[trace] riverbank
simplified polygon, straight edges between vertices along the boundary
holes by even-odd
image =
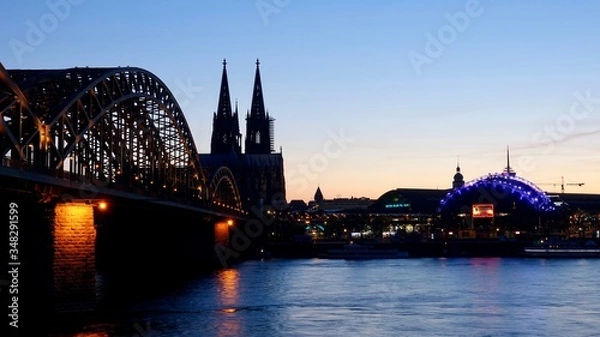
[[[475,239],[471,240],[461,239],[456,240],[428,240],[408,242],[395,242],[387,241],[383,242],[369,241],[364,241],[375,248],[386,249],[397,249],[403,252],[408,252],[409,257],[514,257],[521,256],[524,248],[528,242],[514,241],[503,241],[492,239]],[[331,249],[341,249],[348,242],[342,241],[315,241],[313,242],[274,242],[270,243],[265,247],[269,252],[271,257],[290,258],[314,258],[325,253]]]

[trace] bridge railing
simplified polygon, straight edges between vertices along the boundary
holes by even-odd
[[[31,173],[37,173],[42,174],[56,178],[59,178],[67,181],[84,182],[88,182],[92,179],[84,175],[76,174],[69,171],[58,169],[52,169],[44,166],[36,165],[30,163],[26,161],[20,160],[16,160],[9,157],[4,157],[2,161],[2,166],[19,170]]]
[[[28,164],[27,162],[19,160],[14,160],[9,157],[3,157],[2,160],[2,166],[6,167],[17,168],[21,168]]]
[[[78,174],[68,171],[60,169],[55,169],[34,165],[26,161],[13,159],[9,157],[3,157],[0,166],[29,173],[38,175],[44,177],[59,179],[73,183],[78,184],[83,188],[88,188],[85,186],[93,186],[106,188],[116,191],[128,193],[161,200],[165,200],[194,207],[207,208],[226,213],[239,213],[243,211],[234,206],[216,202],[210,205],[205,204],[204,200],[198,195],[170,194],[171,195],[163,194],[148,189],[148,186],[142,185],[128,185],[113,181],[103,180]]]
[[[103,180],[83,175],[60,169],[53,169],[46,167],[34,165],[26,161],[13,159],[9,157],[3,157],[0,166],[34,174],[38,174],[47,177],[56,178],[73,183],[78,183],[82,185],[93,185],[99,187],[106,187],[117,191],[158,198],[186,204],[194,204],[198,205],[202,203],[201,199],[197,198],[189,197],[178,195],[163,195],[152,191],[148,191],[147,186],[142,185],[136,186],[132,186],[113,181]],[[197,199],[191,202],[190,199]]]

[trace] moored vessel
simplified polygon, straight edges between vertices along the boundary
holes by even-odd
[[[385,259],[404,258],[409,257],[409,253],[406,251],[401,251],[396,248],[380,248],[365,244],[361,244],[353,242],[349,242],[342,248],[329,249],[327,252],[319,255],[320,258],[337,259]]]
[[[524,247],[523,254],[525,257],[564,258],[600,258],[600,247],[596,242],[589,240],[584,243],[564,240],[551,240],[549,241],[540,243],[539,245]]]

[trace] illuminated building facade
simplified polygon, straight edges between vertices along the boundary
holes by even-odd
[[[398,188],[389,191],[380,196],[369,208],[369,213],[381,234],[383,238],[389,237],[394,238],[405,239],[412,236],[422,236],[429,237],[436,220],[436,211],[439,204],[439,201],[448,190],[430,189],[402,188]]]
[[[396,239],[400,238],[455,239],[525,239],[555,236],[565,237],[600,238],[600,195],[564,193],[557,195],[547,193],[531,182],[517,175],[511,166],[507,150],[507,164],[503,172],[488,174],[466,182],[457,164],[451,187],[444,189],[399,188],[388,191],[375,200],[370,199],[359,206],[351,204],[351,199],[325,199],[319,187],[314,195],[319,201],[311,201],[303,214],[298,204],[294,206],[295,214],[299,214],[299,224],[323,224],[323,238],[340,239],[365,238]]]
[[[512,237],[516,235],[549,233],[558,230],[561,210],[554,200],[531,182],[510,173],[504,173],[489,174],[468,182],[463,187],[450,191],[440,202],[439,212],[442,228],[454,233],[460,237],[469,238],[485,238],[501,236]]]

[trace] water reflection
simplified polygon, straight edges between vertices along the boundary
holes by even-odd
[[[220,304],[224,307],[234,307],[239,304],[239,285],[240,287],[239,272],[235,269],[225,269],[218,272],[216,278],[217,288],[217,292],[219,296]]]
[[[484,318],[481,323],[485,325],[494,325],[499,323],[500,317],[503,313],[501,308],[504,294],[499,284],[502,282],[499,268],[501,263],[501,258],[489,258],[475,258],[471,259],[471,282],[469,282],[469,287],[472,287],[473,313],[477,316]]]
[[[291,260],[251,261],[196,279],[172,293],[150,298],[134,305],[127,306],[106,319],[100,318],[69,334],[58,334],[53,337],[179,337],[186,336],[221,337],[232,336],[239,337],[318,336],[336,334],[342,336],[465,336],[597,336],[597,314],[600,310],[600,304],[593,295],[599,292],[598,282],[591,282],[600,278],[600,259],[587,261],[567,260],[542,261],[538,259],[457,258],[453,259],[413,259],[362,261],[324,260]]]
[[[223,317],[217,321],[216,333],[218,337],[242,336],[242,327],[243,321],[238,311],[240,307],[240,276],[238,270],[234,269],[225,269],[217,272],[216,283],[216,289]]]

